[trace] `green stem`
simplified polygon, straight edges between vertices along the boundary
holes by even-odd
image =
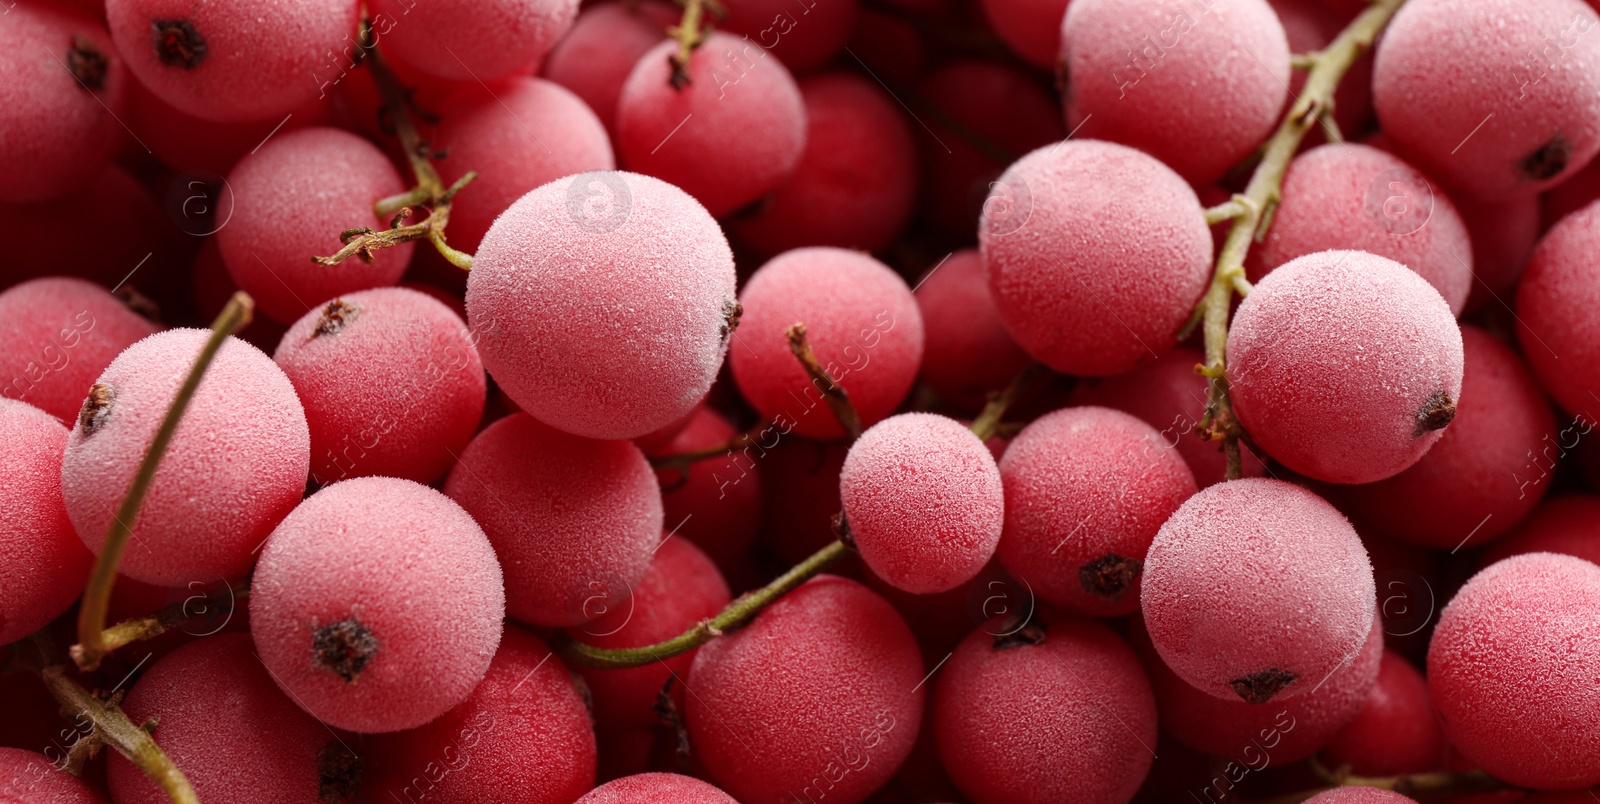
[[[559,636],[552,642],[563,657],[572,662],[599,669],[620,669],[643,666],[693,650],[717,637],[746,623],[767,606],[806,581],[849,552],[849,548],[837,539],[762,588],[742,595],[714,617],[702,621],[689,630],[666,641],[642,647],[610,649],[592,647],[565,636]]]
[[[105,618],[118,565],[154,476],[184,414],[211,362],[226,340],[251,320],[254,302],[242,291],[236,293],[216,320],[209,337],[175,397],[140,464],[129,489],[114,517],[83,596],[78,620],[79,644],[70,649],[73,659],[84,670],[94,670],[108,649],[104,634]]]

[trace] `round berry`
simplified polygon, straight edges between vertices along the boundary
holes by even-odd
[[[485,534],[464,510],[439,492],[408,480],[369,476],[336,483],[307,498],[271,533],[253,577],[250,601],[251,632],[263,663],[298,704],[324,723],[363,733],[396,731],[425,724],[465,700],[484,675],[500,639],[506,601],[500,566]]]
[[[221,634],[189,642],[150,665],[131,690],[123,707],[134,723],[157,722],[160,747],[183,772],[201,800],[228,801],[248,789],[251,800],[271,804],[325,800],[339,801],[353,794],[361,777],[362,759],[355,751],[355,737],[342,738],[299,708],[274,682],[246,634]],[[142,769],[114,751],[107,771],[111,789],[117,804],[157,804],[171,800]]]
[[[1460,400],[1464,356],[1461,335],[1448,306],[1435,289],[1414,272],[1389,259],[1358,251],[1326,251],[1294,259],[1270,272],[1240,305],[1229,333],[1226,364],[1232,402],[1240,423],[1260,447],[1292,470],[1322,481],[1363,484],[1391,477],[1416,463],[1440,439]]]
[[[534,625],[569,626],[584,623],[602,614],[593,604],[619,601],[642,581],[662,534],[663,517],[660,491],[653,473],[640,450],[628,441],[594,441],[558,431],[522,413],[514,413],[489,425],[465,448],[444,486],[445,492],[471,514],[483,528],[504,563],[508,613]]]
[[[688,468],[659,470],[665,526],[705,551],[725,571],[737,565],[748,553],[754,541],[762,513],[762,468],[758,457],[765,451],[759,440],[736,450],[728,450],[724,455],[694,462]],[[667,443],[646,453],[653,457],[691,453],[725,445],[739,433],[719,412],[704,406],[694,413],[686,427]],[[766,433],[767,447],[778,432]]]
[[[614,132],[618,99],[625,81],[643,55],[666,37],[666,29],[678,22],[683,12],[670,4],[657,0],[617,1],[591,3],[579,13],[570,31],[551,50],[542,67],[543,77],[570,90],[589,106],[608,131]]]
[[[29,403],[68,424],[76,419],[85,391],[118,354],[137,341],[158,331],[159,327],[135,313],[102,287],[79,278],[55,277],[26,281],[0,293],[0,366],[0,396]]]
[[[979,242],[997,307],[1008,331],[1031,356],[1063,373],[1090,376],[1119,374],[1171,348],[1210,280],[1213,244],[1196,194],[1176,173],[1144,153],[1109,142],[1071,140],[1034,151],[1015,163],[993,184],[979,228]]]
[[[943,765],[960,789],[978,804],[1074,801],[1113,804],[1131,801],[1151,768],[1157,739],[1157,710],[1151,686],[1131,649],[1106,626],[1093,620],[1071,619],[1045,625],[1036,642],[1030,625],[1014,635],[995,637],[1002,624],[973,630],[958,646],[938,679],[934,696],[933,728]]]
[[[467,281],[466,308],[486,368],[517,405],[550,425],[589,438],[630,438],[649,433],[686,415],[705,396],[720,369],[728,341],[739,321],[733,257],[719,226],[693,198],[661,180],[626,172],[593,172],[546,184],[522,197],[498,218],[482,242]]]
[[[227,224],[216,234],[223,258],[236,284],[254,298],[261,313],[287,325],[340,294],[398,283],[412,254],[413,242],[375,251],[370,264],[354,256],[333,267],[317,264],[311,258],[332,255],[341,248],[340,233],[356,228],[387,229],[390,222],[378,218],[372,208],[376,201],[405,191],[399,173],[378,147],[350,132],[324,127],[311,127],[276,136],[233,167],[218,201],[218,210],[232,210]]]
[[[701,647],[688,677],[687,727],[692,744],[714,780],[740,801],[776,801],[786,796],[827,797],[850,804],[864,800],[891,778],[909,753],[922,720],[924,668],[915,642],[905,623],[886,601],[860,584],[837,576],[818,575],[766,608],[742,629]]]
[[[94,17],[50,3],[11,4],[0,29],[0,73],[7,77],[0,85],[0,192],[7,203],[27,203],[59,198],[85,186],[104,169],[124,137],[118,118],[129,83],[121,58],[104,26]]]
[[[93,558],[73,529],[62,499],[60,466],[69,431],[44,411],[18,401],[0,398],[0,466],[5,466],[6,482],[0,490],[0,646],[15,642],[42,628],[72,605],[87,581]]]
[[[725,216],[777,189],[794,172],[806,145],[806,110],[798,86],[787,68],[757,42],[714,31],[693,51],[686,69],[688,84],[679,89],[671,82],[674,66],[668,59],[679,47],[677,41],[663,41],[644,54],[629,76],[618,98],[616,135],[622,166],[681,187],[716,217]]]
[[[1600,315],[1596,315],[1596,305],[1600,303],[1600,277],[1593,269],[1593,256],[1600,248],[1600,201],[1567,216],[1550,229],[1536,247],[1517,290],[1516,307],[1518,336],[1522,351],[1543,384],[1561,407],[1592,422],[1600,420],[1600,403],[1594,395],[1600,387]]]
[[[1256,704],[1307,693],[1359,653],[1373,626],[1375,587],[1370,562],[1356,531],[1334,507],[1305,489],[1277,480],[1256,477],[1213,485],[1189,498],[1161,528],[1148,550],[1141,599],[1144,622],[1164,661],[1186,681],[1212,696]]]
[[[1487,200],[1531,195],[1555,185],[1585,164],[1600,150],[1600,38],[1590,34],[1600,20],[1581,0],[1551,0],[1530,4],[1515,0],[1419,0],[1401,7],[1378,43],[1373,81],[1374,103],[1384,131],[1411,162],[1466,196]],[[1472,58],[1449,58],[1449,54],[1472,53]]]
[[[358,0],[294,0],[264,4],[214,3],[197,4],[188,0],[106,0],[105,11],[116,47],[140,82],[172,107],[211,121],[237,123],[261,121],[286,115],[310,100],[323,98],[352,66],[349,53],[368,46],[358,41]]]
[[[310,430],[313,480],[323,486],[348,477],[382,475],[430,483],[442,476],[474,434],[483,410],[487,380],[465,324],[450,308],[426,294],[403,288],[379,288],[339,296],[294,322],[279,343],[273,359],[292,382],[305,408]]]
[[[1359,714],[1338,733],[1324,750],[1338,764],[1348,764],[1356,775],[1374,777],[1430,772],[1442,768],[1449,752],[1449,745],[1431,701],[1426,679],[1410,662],[1392,649],[1385,649],[1376,682]]]
[[[0,797],[7,801],[24,802],[28,804],[104,804],[105,799],[87,783],[56,767],[55,762],[43,755],[32,751],[9,747],[0,747],[0,777],[6,780],[0,787]]]
[[[1284,29],[1266,0],[1216,0],[1200,6],[1184,0],[1150,0],[1131,5],[1117,0],[1072,0],[1060,25],[1060,63],[1065,82],[1067,125],[1083,136],[1127,144],[1155,156],[1192,182],[1211,182],[1248,156],[1272,132],[1283,109],[1290,77],[1289,49]],[[1214,100],[1226,96],[1226,105]]]
[[[1271,219],[1266,238],[1249,252],[1247,263],[1250,280],[1256,282],[1273,269],[1297,257],[1333,249],[1361,250],[1394,260],[1419,274],[1440,293],[1455,314],[1462,312],[1473,284],[1473,250],[1466,226],[1449,197],[1415,169],[1383,150],[1362,144],[1326,144],[1304,152],[1292,161],[1283,180],[1282,198]]]
[[[1534,552],[1509,558],[1487,567],[1466,583],[1442,612],[1428,651],[1427,680],[1450,741],[1460,752],[1495,777],[1519,787],[1556,790],[1591,786],[1600,783],[1600,684],[1600,644],[1594,612],[1600,609],[1600,566],[1576,557]]]
[[[570,672],[540,639],[514,626],[507,628],[486,674],[461,704],[418,728],[379,736],[372,742],[376,766],[370,780],[373,801],[503,802],[507,804],[569,804],[593,787],[597,770],[596,737],[584,699]]]
[[[408,64],[433,76],[456,81],[477,83],[515,74],[526,74],[536,69],[547,52],[568,33],[578,12],[578,0],[432,0],[420,4],[413,0],[371,0],[370,11],[375,42]]]
[[[744,315],[730,359],[733,377],[744,397],[764,417],[809,438],[839,438],[844,431],[825,404],[820,387],[793,354],[785,334],[790,327],[801,322],[814,357],[834,381],[844,387],[865,428],[877,423],[897,408],[913,384],[923,353],[924,324],[909,288],[890,268],[863,253],[816,246],[787,252],[762,265],[747,282],[740,297]]]
[[[167,587],[231,578],[247,571],[268,534],[298,504],[304,492],[309,463],[309,434],[304,410],[288,378],[264,353],[238,339],[228,338],[217,353],[177,427],[152,480],[121,561],[120,571],[138,580]],[[82,541],[97,553],[147,451],[176,394],[210,335],[205,329],[173,329],[144,338],[121,353],[99,377],[86,398],[66,446],[61,467],[61,487],[67,510]]]
[[[935,414],[909,413],[894,416],[871,427],[851,446],[840,477],[840,493],[849,533],[866,564],[881,578],[898,589],[923,595],[950,590],[971,580],[988,563],[1001,536],[1006,511],[1000,472],[986,445],[960,422]]]

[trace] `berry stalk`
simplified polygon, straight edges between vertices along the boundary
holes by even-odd
[[[1196,429],[1204,439],[1222,442],[1227,462],[1226,477],[1231,480],[1243,475],[1238,439],[1243,433],[1232,411],[1225,373],[1225,361],[1231,301],[1236,291],[1241,297],[1249,294],[1250,286],[1245,277],[1244,261],[1252,244],[1264,236],[1279,198],[1287,169],[1309,129],[1321,120],[1328,127],[1330,138],[1338,136],[1327,119],[1332,110],[1333,96],[1347,70],[1371,46],[1405,0],[1377,0],[1344,29],[1323,51],[1298,57],[1296,64],[1310,67],[1300,95],[1265,146],[1263,155],[1244,192],[1206,213],[1208,222],[1232,219],[1231,227],[1217,260],[1213,278],[1197,312],[1204,325],[1206,364],[1198,370],[1210,383],[1206,412]]]
[[[179,424],[207,369],[227,338],[250,323],[254,306],[250,295],[237,291],[213,324],[211,334],[179,390],[138,468],[127,494],[118,508],[92,572],[82,600],[78,622],[79,643],[71,648],[72,659],[84,670],[95,670],[104,655],[111,650],[105,636],[105,618],[118,565],[154,476]]]
[[[118,695],[103,701],[67,675],[68,665],[59,659],[44,632],[32,636],[31,645],[33,655],[26,658],[61,705],[63,715],[76,722],[80,720],[91,724],[93,737],[78,741],[84,743],[97,740],[112,747],[127,758],[152,779],[175,804],[198,804],[199,800],[187,778],[152,738],[153,722],[142,726],[131,721],[117,705]]]
[[[376,201],[373,208],[378,217],[390,219],[390,229],[377,231],[364,227],[346,230],[339,235],[343,248],[328,257],[312,256],[312,262],[331,267],[351,257],[371,263],[373,251],[411,241],[427,239],[451,264],[470,271],[473,257],[446,244],[445,234],[452,200],[457,192],[477,177],[471,170],[447,188],[430,160],[434,152],[422,138],[408,112],[405,90],[374,44],[363,46],[363,59],[382,95],[385,107],[389,110],[416,183],[409,192]],[[428,216],[419,223],[400,225],[414,214],[414,206],[426,206]],[[363,20],[360,40],[364,43],[373,42],[370,21]]]

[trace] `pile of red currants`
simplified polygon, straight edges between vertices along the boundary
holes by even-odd
[[[1600,0],[0,0],[0,782],[0,804],[295,802],[594,804],[1564,803],[1600,801],[1600,240]]]

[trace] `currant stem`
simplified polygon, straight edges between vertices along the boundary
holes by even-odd
[[[1036,381],[1046,373],[1046,367],[1036,362],[1031,362],[1018,373],[1002,391],[991,393],[984,408],[974,420],[970,428],[980,441],[986,441],[997,433],[1003,417],[1011,405]]]
[[[78,623],[79,644],[72,647],[71,656],[80,668],[93,671],[109,650],[104,631],[106,614],[117,568],[154,476],[175,432],[207,369],[227,338],[250,322],[253,310],[253,300],[242,291],[236,292],[213,325],[211,334],[195,361],[166,414],[135,475],[127,494],[116,511],[82,599]]]
[[[669,59],[671,67],[669,83],[675,90],[681,90],[691,83],[688,67],[694,50],[703,44],[711,27],[704,18],[708,12],[717,19],[724,18],[726,11],[717,0],[678,0],[685,10],[678,25],[667,27],[667,35],[679,44]]]
[[[784,332],[791,351],[806,370],[815,386],[821,391],[829,408],[852,442],[859,437],[863,428],[858,414],[844,388],[831,377],[814,354],[807,338],[807,329],[805,323],[795,323]]]
[[[123,621],[105,629],[103,635],[106,651],[110,652],[137,641],[154,638],[171,629],[199,620],[215,616],[215,612],[208,608],[204,611],[190,612],[192,597],[187,600],[175,603],[149,615]],[[216,611],[231,611],[248,600],[250,593],[250,579],[246,578],[225,585],[230,599],[226,604],[216,604]]]
[[[383,57],[373,39],[369,20],[363,19],[361,27],[362,61],[370,71],[390,114],[416,183],[409,191],[374,202],[374,214],[381,219],[390,219],[390,228],[383,231],[364,229],[349,230],[341,236],[342,249],[328,257],[312,256],[311,261],[326,266],[334,266],[353,256],[371,264],[375,251],[412,241],[427,240],[451,263],[465,270],[471,270],[472,257],[448,245],[445,236],[451,202],[455,194],[478,175],[470,171],[447,189],[432,162],[434,152],[422,138],[410,114],[404,88]],[[414,207],[425,207],[428,216],[419,223],[400,226],[400,221],[410,216]]]
[[[563,635],[554,639],[552,643],[565,659],[586,666],[602,669],[622,669],[647,665],[698,648],[716,637],[745,624],[767,606],[806,581],[849,552],[849,548],[842,542],[835,540],[765,586],[741,596],[714,617],[702,621],[688,631],[664,642],[642,647],[611,649],[598,648],[583,644]]]
[[[32,636],[31,646],[37,654],[33,659],[35,670],[62,707],[63,716],[87,722],[92,726],[93,735],[79,740],[97,739],[113,748],[131,761],[156,783],[174,804],[198,804],[199,799],[183,773],[162,750],[154,740],[149,729],[132,722],[114,701],[102,701],[67,675],[68,667],[57,655],[44,631]]]
[[[1231,302],[1235,292],[1248,293],[1250,286],[1245,278],[1244,263],[1252,243],[1264,236],[1278,202],[1286,170],[1310,128],[1329,115],[1335,90],[1350,67],[1372,44],[1405,0],[1375,0],[1326,48],[1299,61],[1310,69],[1300,95],[1264,148],[1264,152],[1244,192],[1222,206],[1207,211],[1208,222],[1231,218],[1232,223],[1215,265],[1212,281],[1199,306],[1204,327],[1206,362],[1201,372],[1210,382],[1207,410],[1197,430],[1208,440],[1222,441],[1227,461],[1227,479],[1237,479],[1243,474],[1238,439],[1242,432],[1232,411],[1224,369]]]

